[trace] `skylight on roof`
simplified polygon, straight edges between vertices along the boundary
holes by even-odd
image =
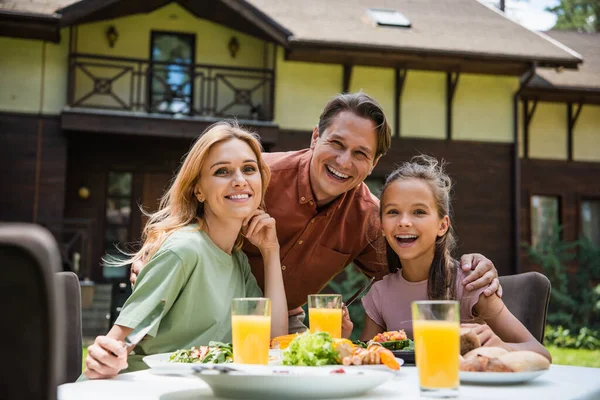
[[[410,20],[401,13],[393,9],[388,9],[370,8],[366,10],[368,15],[378,26],[382,26],[403,27],[410,28],[411,24]]]

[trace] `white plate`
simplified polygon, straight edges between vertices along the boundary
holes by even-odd
[[[241,371],[224,374],[209,372],[194,375],[206,382],[212,389],[215,396],[219,397],[253,399],[281,398],[290,399],[312,399],[335,398],[360,395],[395,377],[391,372],[334,366],[318,368],[310,367],[264,366],[239,365],[235,367]],[[341,367],[346,373],[331,373],[332,370],[340,369]]]
[[[172,353],[162,353],[143,357],[143,361],[151,368],[153,373],[164,375],[173,374],[179,375],[184,374],[189,374],[193,373],[192,367],[195,365],[202,365],[204,364],[188,363],[183,363],[169,362],[169,359]],[[273,366],[277,366],[281,365],[281,351],[276,349],[271,349],[269,352],[269,365]],[[380,364],[378,365],[369,365],[353,366],[343,367],[354,369],[358,368],[363,369],[377,370],[395,372],[384,365]],[[341,366],[329,365],[328,366],[318,367],[319,368],[333,368]],[[400,366],[404,364],[404,360],[397,358],[396,359]],[[226,364],[233,366],[238,364]],[[306,367],[309,368],[316,368],[314,367]]]
[[[464,383],[489,384],[511,384],[520,383],[532,380],[547,372],[549,370],[542,370],[538,371],[516,372],[470,372],[460,371],[460,381]]]

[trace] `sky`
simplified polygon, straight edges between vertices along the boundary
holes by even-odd
[[[545,31],[551,29],[554,25],[556,21],[556,16],[552,13],[545,11],[545,8],[558,4],[560,0],[505,0],[506,4],[506,16],[515,21],[534,31]],[[498,4],[500,0],[479,0],[484,3],[489,4]]]

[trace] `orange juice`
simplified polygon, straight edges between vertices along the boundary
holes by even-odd
[[[271,320],[270,316],[248,315],[232,315],[232,335],[234,362],[244,364],[268,364]]]
[[[341,308],[309,308],[309,323],[311,332],[328,332],[332,338],[341,338],[342,312]]]
[[[441,321],[435,320],[431,321],[415,320],[413,323],[416,361],[418,369],[421,387],[429,389],[448,388],[457,388],[459,385],[459,357],[460,351],[459,328],[459,323],[454,321]]]

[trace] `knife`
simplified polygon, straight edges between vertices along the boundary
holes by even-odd
[[[372,277],[353,295],[350,298],[350,299],[343,305],[347,307],[349,306],[363,293],[370,287],[373,282],[375,278],[376,277]]]
[[[165,301],[163,298],[152,311],[136,326],[124,340],[126,349],[130,351],[142,340],[153,327],[155,322],[158,317],[160,317],[165,307]]]

